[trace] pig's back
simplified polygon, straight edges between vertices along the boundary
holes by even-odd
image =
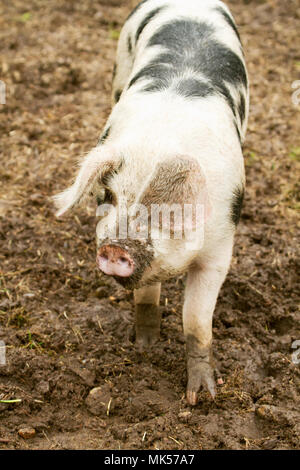
[[[228,9],[222,2],[215,0],[147,0],[139,4],[129,17],[121,33],[118,49],[116,75],[114,89],[116,94],[122,98],[134,94],[153,96],[167,91],[175,97],[181,97],[195,106],[203,106],[206,99],[217,98],[226,105],[235,131],[242,143],[246,129],[248,110],[248,80],[238,31]]]

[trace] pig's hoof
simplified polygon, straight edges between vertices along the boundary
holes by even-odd
[[[189,376],[186,395],[187,401],[190,405],[195,406],[198,401],[198,392],[201,386],[207,389],[212,397],[215,398],[216,392],[215,380],[214,375],[214,369],[209,363],[205,362],[198,362],[191,365],[188,369],[188,376]]]

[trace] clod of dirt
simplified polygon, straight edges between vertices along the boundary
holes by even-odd
[[[42,393],[40,394],[45,394],[49,392],[50,388],[49,383],[48,381],[42,381],[40,382],[39,382],[36,388],[38,392]]]
[[[18,435],[23,438],[26,439],[30,439],[34,437],[36,433],[36,430],[34,428],[28,427],[23,427],[25,428],[20,428],[18,431]]]
[[[105,298],[108,296],[108,292],[109,292],[108,288],[104,286],[99,287],[96,291],[96,297],[100,299]]]
[[[262,405],[256,409],[257,416],[266,420],[273,421],[280,424],[285,425],[289,425],[294,426],[299,420],[299,416],[298,412],[271,405]]]
[[[88,397],[87,397],[85,402],[88,408],[91,413],[97,416],[110,414],[109,413],[111,409],[112,400],[109,387],[108,385],[103,385],[105,386],[93,388],[89,393]]]
[[[90,387],[94,385],[95,377],[95,372],[94,370],[90,370],[84,367],[82,367],[82,365],[76,361],[70,361],[69,363],[69,367],[71,371],[75,373],[84,383]]]
[[[262,448],[266,450],[270,450],[275,448],[278,442],[278,440],[276,439],[267,439],[266,441],[262,443]]]

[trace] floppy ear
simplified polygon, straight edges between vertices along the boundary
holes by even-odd
[[[60,216],[80,202],[92,189],[96,182],[96,179],[101,185],[101,181],[106,174],[115,171],[119,165],[119,160],[113,159],[106,149],[102,147],[94,147],[84,159],[80,165],[80,168],[74,183],[69,188],[53,197],[55,205],[58,209],[56,216]]]
[[[211,211],[211,207],[208,194],[205,175],[200,165],[196,159],[192,157],[184,155],[178,155],[167,159],[159,163],[150,179],[146,184],[140,199],[143,204],[147,206],[151,204],[160,204],[164,203],[171,204],[189,204],[193,206],[198,204],[202,204],[204,209],[204,219],[206,220],[209,216]]]
[[[168,233],[180,238],[184,234],[185,240],[192,240],[196,237],[197,243],[196,248],[191,247],[188,249],[199,249],[198,245],[199,237],[203,231],[204,224],[210,215],[211,211],[211,206],[208,194],[205,175],[200,165],[196,159],[192,157],[184,155],[178,155],[169,157],[158,164],[153,173],[145,184],[139,199],[142,204],[151,209],[152,224],[154,216],[155,237],[158,230],[162,230],[166,229]],[[169,223],[163,227],[164,221],[163,212],[169,219]]]

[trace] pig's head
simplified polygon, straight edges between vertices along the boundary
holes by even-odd
[[[199,251],[199,233],[194,241],[190,244],[186,238],[199,222],[196,207],[202,208],[200,224],[206,219],[210,209],[207,193],[205,177],[198,162],[192,157],[180,155],[171,156],[161,159],[130,158],[107,146],[98,146],[90,152],[81,164],[80,169],[73,185],[54,198],[58,209],[58,216],[92,196],[97,206],[96,214],[100,219],[97,226],[97,254],[96,261],[98,268],[105,274],[113,277],[126,288],[135,288],[165,279],[185,271],[192,262]],[[185,218],[185,207],[188,207],[188,219]]]

